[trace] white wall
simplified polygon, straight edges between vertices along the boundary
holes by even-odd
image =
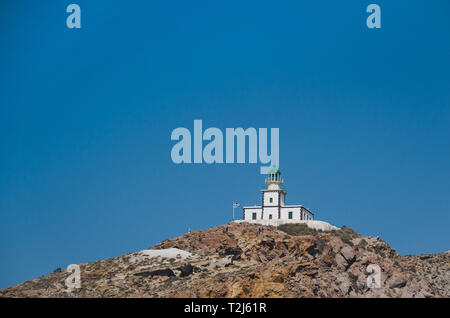
[[[261,215],[262,209],[260,208],[245,208],[245,220],[252,220],[252,217],[253,213],[256,213],[256,219],[259,220],[261,219]]]
[[[313,214],[307,211],[306,209],[302,209],[303,219],[304,220],[313,220]]]
[[[272,219],[278,219],[278,207],[264,207],[263,219],[265,220],[269,220],[270,216],[271,215],[272,215]]]
[[[264,198],[264,206],[278,206],[278,199],[279,193],[278,191],[274,192],[276,191],[272,192],[263,192]],[[274,201],[270,202],[270,198],[274,199],[272,200]]]
[[[252,224],[256,224],[278,226],[282,224],[305,224],[310,228],[319,230],[328,231],[329,231],[340,229],[326,222],[315,220],[310,221],[292,220],[259,220],[251,221],[239,220],[233,221],[237,223],[247,222]]]
[[[281,219],[287,220],[288,218],[289,212],[293,212],[293,218],[291,219],[300,220],[300,212],[301,208],[299,207],[282,207],[281,210]]]

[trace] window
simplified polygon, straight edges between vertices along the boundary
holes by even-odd
[[[293,212],[289,211],[291,212],[288,212],[288,219],[292,219],[293,217]]]
[[[255,220],[256,220],[257,213],[252,213],[252,219]]]
[[[271,203],[273,203],[273,198],[270,198],[269,201]]]
[[[269,217],[269,219],[272,219],[272,214],[270,214]]]

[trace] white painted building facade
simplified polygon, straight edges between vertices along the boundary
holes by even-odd
[[[295,222],[295,220],[302,221],[309,221],[314,219],[314,214],[308,209],[300,205],[286,205],[285,202],[286,191],[281,188],[281,184],[283,184],[280,171],[274,167],[270,171],[268,176],[265,181],[267,185],[267,189],[262,189],[262,206],[249,206],[243,207],[243,221],[254,222],[260,220],[284,220],[288,221],[291,220]]]

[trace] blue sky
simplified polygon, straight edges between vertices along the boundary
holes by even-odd
[[[259,164],[175,165],[171,160],[171,131],[177,127],[193,128],[193,119],[202,119],[204,127],[280,128],[280,167],[286,182],[288,204],[302,204],[314,211],[317,218],[339,226],[347,225],[364,234],[382,237],[402,254],[442,252],[450,248],[450,76],[450,5],[448,1],[374,1],[75,1],[82,9],[82,29],[76,30],[65,27],[67,1],[3,1],[0,6],[0,288],[44,275],[59,267],[116,256],[152,246],[163,239],[180,235],[190,229],[204,229],[228,222],[232,214],[231,202],[235,200],[245,205],[259,204],[263,176],[259,174]],[[381,6],[382,29],[370,30],[366,27],[366,6],[374,2]]]

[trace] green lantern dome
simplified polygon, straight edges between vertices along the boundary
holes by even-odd
[[[273,167],[272,165],[271,171],[270,169],[269,173],[277,173],[281,174],[281,171],[278,169],[277,169],[275,165]]]
[[[273,190],[280,190],[280,186],[283,182],[282,178],[281,177],[281,172],[274,164],[271,169],[270,169],[268,173],[268,177],[266,179],[265,183],[269,185],[268,189]]]

